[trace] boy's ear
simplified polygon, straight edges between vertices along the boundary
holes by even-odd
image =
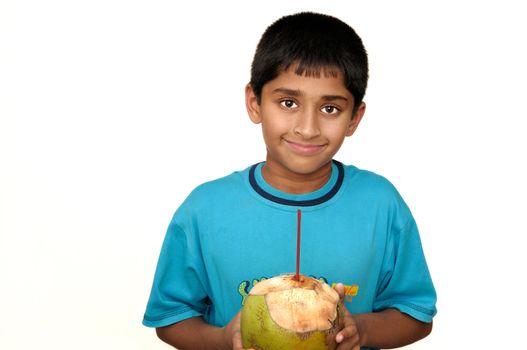
[[[365,112],[366,106],[364,102],[361,102],[360,106],[352,117],[345,135],[349,137],[353,135],[357,128]]]
[[[260,106],[258,103],[257,98],[251,85],[252,84],[247,84],[245,90],[245,97],[246,107],[248,114],[250,118],[253,123],[257,124],[261,123],[262,117],[261,119]]]

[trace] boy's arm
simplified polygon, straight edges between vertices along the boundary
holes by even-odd
[[[395,309],[387,309],[380,312],[351,315],[345,306],[342,299],[344,292],[342,285],[337,285],[335,289],[341,294],[342,318],[344,328],[337,335],[337,341],[341,345],[336,349],[359,349],[359,346],[364,346],[376,348],[395,348],[404,346],[417,341],[427,336],[432,331],[432,323],[425,323],[417,320]]]
[[[402,347],[415,342],[427,336],[432,331],[432,323],[427,323],[421,322],[395,309],[387,309],[380,312],[364,314],[353,315],[359,335],[361,346],[365,346],[385,349]],[[346,327],[342,332],[345,334],[351,330]]]
[[[240,312],[223,328],[213,326],[207,323],[200,317],[193,317],[165,327],[156,328],[157,335],[162,340],[180,350],[192,349],[193,350],[229,350],[233,349],[233,340],[241,337],[235,337],[240,331]],[[239,347],[241,350],[241,343]]]

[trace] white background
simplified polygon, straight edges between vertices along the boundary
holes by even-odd
[[[264,148],[259,129],[246,116],[243,95],[256,42],[267,26],[280,16],[305,9],[334,14],[353,26],[362,37],[370,55],[371,77],[366,97],[367,113],[356,134],[346,142],[336,158],[379,173],[389,178],[402,193],[416,217],[439,298],[433,334],[410,349],[486,349],[522,347],[524,331],[516,319],[525,315],[525,252],[520,237],[526,233],[525,137],[527,61],[525,12],[518,1],[190,1],[1,1],[0,10],[0,349],[168,349],[141,322],[164,232],[173,212],[194,186],[264,159]]]

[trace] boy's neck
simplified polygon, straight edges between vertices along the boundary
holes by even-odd
[[[331,161],[313,173],[305,174],[295,173],[276,163],[268,159],[262,169],[262,175],[265,181],[271,186],[283,192],[294,194],[303,194],[313,192],[323,187],[330,179],[332,171],[332,163]]]

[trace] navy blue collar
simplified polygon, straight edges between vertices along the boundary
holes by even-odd
[[[344,177],[344,168],[341,162],[333,160],[334,165],[335,164],[338,171],[338,176],[336,181],[332,188],[327,192],[319,197],[307,200],[293,200],[279,197],[272,194],[264,190],[258,183],[255,177],[255,172],[257,168],[260,163],[254,164],[251,168],[249,172],[249,180],[250,184],[255,191],[260,195],[265,198],[276,203],[285,205],[301,207],[314,206],[325,202],[331,199],[339,190],[342,185]]]

